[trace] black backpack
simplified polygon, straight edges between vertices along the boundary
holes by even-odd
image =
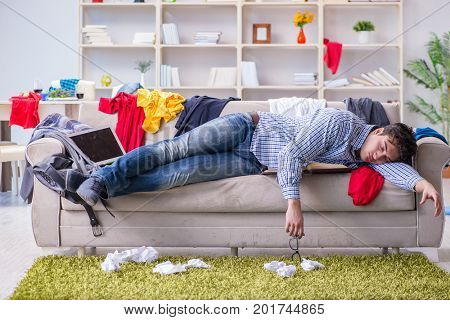
[[[78,170],[73,168],[73,160],[64,154],[58,154],[47,157],[42,161],[33,166],[32,170],[35,177],[44,185],[57,193],[62,197],[70,201],[75,204],[79,204],[84,207],[88,215],[92,229],[93,235],[96,237],[102,236],[103,232],[102,228],[94,212],[93,208],[82,199],[76,192],[77,189],[81,183],[89,177]],[[101,200],[106,210],[114,217],[115,217],[106,206],[103,199]]]

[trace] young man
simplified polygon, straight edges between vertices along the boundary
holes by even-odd
[[[302,174],[302,168],[312,162],[343,164],[351,168],[366,164],[382,174],[385,179],[401,188],[423,193],[420,204],[431,198],[435,204],[435,216],[440,215],[442,208],[440,196],[433,186],[419,175],[409,164],[417,149],[416,143],[411,128],[401,123],[390,125],[383,128],[365,124],[362,120],[351,112],[328,108],[321,108],[303,117],[294,118],[267,112],[243,113],[230,114],[210,121],[178,137],[138,148],[117,159],[112,165],[103,167],[91,174],[90,178],[81,184],[77,192],[88,204],[94,205],[100,197],[107,198],[137,192],[163,190],[183,185],[245,175],[259,174],[267,168],[277,169],[277,179],[283,196],[288,202],[285,229],[289,235],[303,237],[304,235],[299,186]]]

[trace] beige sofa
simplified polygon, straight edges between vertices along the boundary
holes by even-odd
[[[284,230],[287,201],[283,199],[274,175],[255,175],[226,179],[185,186],[159,192],[140,193],[114,198],[108,201],[110,209],[115,213],[116,218],[112,218],[101,205],[96,205],[95,209],[98,217],[105,230],[104,235],[97,238],[93,237],[87,216],[83,208],[61,198],[35,180],[34,199],[32,205],[32,222],[35,239],[38,246],[47,247],[134,247],[142,245],[160,247],[229,247],[235,255],[238,247],[287,248],[289,237]],[[424,205],[418,206],[419,197],[413,192],[402,190],[386,181],[381,194],[369,205],[360,207],[353,205],[347,191],[350,174],[344,173],[306,175],[302,180],[301,187],[306,236],[300,241],[302,247],[378,247],[382,248],[419,247],[440,247],[445,217],[433,217],[434,204],[430,200]],[[450,156],[450,148],[437,138],[420,139],[415,165],[420,174],[434,185],[441,192],[441,169]],[[27,158],[34,164],[49,155],[64,151],[62,145],[56,140],[45,138],[30,144],[27,149]],[[84,104],[79,111],[79,120],[97,128],[109,124],[115,126],[116,116],[99,113],[95,104]],[[222,114],[258,110],[269,111],[268,102],[241,101],[228,103]],[[146,144],[172,137],[176,131],[175,120],[163,125],[157,135],[146,135]],[[399,122],[399,109],[397,105],[385,104],[385,109],[391,122]],[[328,102],[327,107],[344,108],[344,104],[340,102]]]

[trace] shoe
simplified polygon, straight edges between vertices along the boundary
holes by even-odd
[[[88,174],[86,175],[74,169],[71,169],[66,172],[66,189],[70,192],[76,193],[76,191],[82,183],[90,177]]]
[[[106,187],[104,183],[100,179],[96,177],[91,177],[84,181],[79,187],[76,192],[85,202],[91,206],[94,206],[98,201],[102,193],[105,194],[106,192]]]

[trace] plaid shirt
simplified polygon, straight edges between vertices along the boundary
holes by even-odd
[[[362,120],[351,112],[328,108],[321,108],[310,114],[295,118],[267,112],[258,112],[260,119],[252,138],[251,150],[259,161],[271,169],[277,169],[277,179],[285,199],[300,199],[299,185],[302,174],[302,168],[313,162],[318,162],[345,165],[350,168],[355,169],[362,165],[368,165],[381,174],[386,180],[403,189],[413,190],[417,182],[422,179],[415,169],[404,163],[396,162],[379,165],[365,163],[357,156],[356,151],[360,149],[370,132],[374,129],[375,125],[368,125]]]

